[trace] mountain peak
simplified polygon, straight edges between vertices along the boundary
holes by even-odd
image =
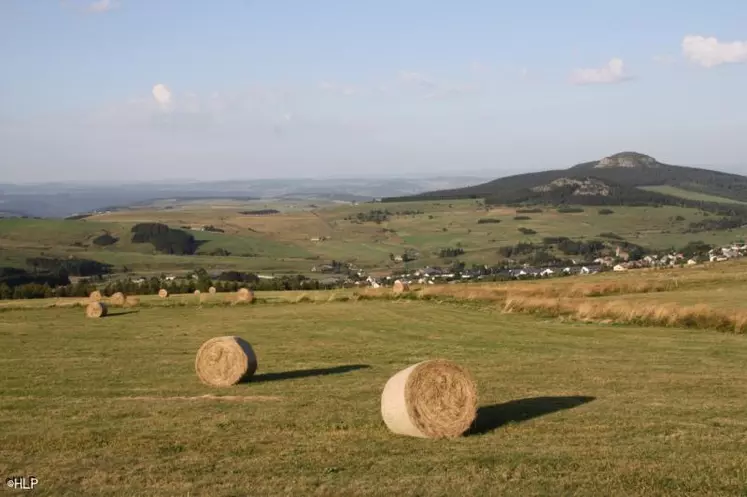
[[[633,168],[654,167],[658,167],[658,161],[652,157],[647,155],[635,152],[621,152],[601,159],[593,168],[613,168],[617,167],[622,168]]]

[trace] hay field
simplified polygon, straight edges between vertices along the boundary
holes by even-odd
[[[725,204],[745,204],[745,202],[741,202],[737,200],[684,189],[666,185],[658,185],[660,186],[639,187],[639,189],[654,192],[656,192],[681,198],[692,200],[710,202],[715,202]]]
[[[198,305],[194,295],[157,301],[147,298],[135,309],[113,309],[106,319],[86,320],[82,307],[6,307],[0,315],[0,341],[3,376],[0,385],[0,423],[3,427],[0,461],[1,474],[34,474],[40,481],[36,496],[131,496],[342,495],[389,496],[515,495],[738,496],[747,494],[747,336],[705,329],[607,324],[503,312],[503,302],[474,299],[377,299],[336,301],[353,293],[327,292],[257,293],[257,303],[248,306]],[[393,436],[384,426],[379,410],[380,393],[391,375],[418,361],[440,357],[450,359],[468,368],[478,386],[478,418],[470,435],[450,442]],[[219,390],[201,384],[194,370],[195,353],[206,339],[235,334],[248,340],[257,354],[259,366],[251,382]],[[635,293],[632,280],[604,275],[588,284],[618,285],[618,298],[639,298],[692,291],[687,286],[654,293]],[[724,280],[727,271],[709,280],[737,292],[738,284]],[[458,288],[497,292],[486,285],[447,285],[443,290]],[[518,282],[515,291],[529,286]]]
[[[528,219],[513,219],[518,215],[513,208],[495,207],[487,210],[476,200],[395,203],[367,203],[355,205],[321,204],[313,208],[302,202],[297,204],[261,202],[176,203],[143,207],[102,214],[79,221],[0,219],[0,264],[22,265],[24,258],[44,253],[48,256],[65,257],[72,255],[128,267],[131,271],[175,271],[208,266],[212,268],[306,273],[316,264],[334,259],[353,262],[367,270],[386,271],[397,265],[390,261],[390,254],[401,255],[407,248],[419,252],[418,265],[441,265],[450,263],[437,255],[442,248],[462,247],[466,252],[458,258],[468,264],[496,264],[500,259],[497,250],[500,246],[526,242],[540,243],[543,237],[564,236],[577,239],[598,239],[602,233],[614,233],[633,243],[657,249],[680,247],[696,239],[717,245],[745,238],[745,230],[684,233],[690,222],[701,221],[704,214],[697,210],[673,207],[614,207],[612,215],[598,215],[598,208],[586,207],[583,213],[560,213],[545,207],[543,212],[524,214]],[[204,243],[194,257],[154,254],[150,244],[130,244],[130,228],[137,222],[164,222],[173,227],[213,225],[226,233],[191,232]],[[349,219],[372,210],[387,210],[393,214],[384,222],[354,222]],[[96,247],[90,241],[106,231],[121,240],[110,247]],[[246,211],[274,207],[280,213],[262,216],[241,214]],[[500,223],[477,224],[480,218],[499,218]],[[219,249],[230,251],[230,256],[208,256]],[[533,229],[536,235],[524,235],[519,228]]]

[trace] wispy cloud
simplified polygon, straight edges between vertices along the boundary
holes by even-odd
[[[712,68],[723,64],[747,62],[747,41],[720,42],[716,37],[708,37],[689,35],[684,37],[682,44],[682,51],[685,57],[692,62],[706,68]]]
[[[413,71],[400,71],[399,76],[402,82],[413,84],[422,87],[429,88],[433,88],[437,85],[432,79],[423,74],[419,72]]]
[[[119,7],[119,3],[115,0],[97,0],[89,3],[87,10],[93,13],[101,13],[113,10]]]
[[[573,71],[570,78],[571,82],[577,85],[606,84],[612,84],[624,82],[633,79],[625,73],[623,60],[617,58],[613,58],[605,65],[599,68],[590,68],[578,69]]]
[[[399,76],[400,83],[416,89],[422,93],[422,97],[426,99],[435,99],[472,93],[478,90],[477,86],[472,84],[456,84],[439,82],[427,75],[423,73],[415,71],[400,71]]]
[[[367,91],[363,88],[357,87],[350,85],[344,85],[325,81],[321,82],[318,86],[322,91],[345,96],[359,95]]]

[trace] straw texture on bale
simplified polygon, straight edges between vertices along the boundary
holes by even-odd
[[[105,303],[101,302],[92,302],[87,305],[86,310],[86,316],[90,318],[99,318],[104,317],[108,314],[108,309]]]
[[[224,336],[210,339],[201,346],[197,353],[195,366],[198,377],[204,384],[220,387],[230,386],[248,380],[255,372],[257,368],[257,358],[250,344],[238,336]]]
[[[126,296],[121,292],[115,292],[110,298],[110,303],[115,306],[122,306],[125,304],[126,300]]]
[[[139,297],[133,296],[126,296],[125,303],[125,307],[133,307],[139,305],[140,301]]]
[[[209,293],[212,295],[216,293],[217,291],[216,287],[212,286],[209,289]]]
[[[394,282],[393,289],[393,293],[398,294],[404,293],[410,289],[408,284],[401,281],[402,280],[397,280]]]
[[[236,300],[240,302],[252,302],[254,298],[254,294],[252,290],[247,288],[242,288],[237,291]]]
[[[168,291],[164,289],[160,289],[158,293],[158,296],[162,298],[167,298],[168,296]]]
[[[382,417],[389,430],[396,434],[424,438],[454,438],[463,435],[470,427],[476,417],[477,409],[477,391],[475,383],[467,370],[458,364],[447,360],[439,359],[417,363],[399,372],[390,378],[386,384],[381,399],[381,409]]]
[[[97,290],[90,293],[89,298],[92,301],[96,302],[101,300],[102,299],[102,295],[100,291]]]

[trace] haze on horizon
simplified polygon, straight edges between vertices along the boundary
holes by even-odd
[[[196,180],[321,177],[506,174],[569,166],[624,151],[639,151],[671,164],[708,167],[747,174],[747,93],[747,3],[731,0],[712,3],[673,0],[614,2],[538,0],[529,4],[474,0],[466,3],[386,0],[365,3],[225,0],[218,2],[183,2],[176,0],[65,0],[45,2],[6,0],[0,4],[0,182]]]

